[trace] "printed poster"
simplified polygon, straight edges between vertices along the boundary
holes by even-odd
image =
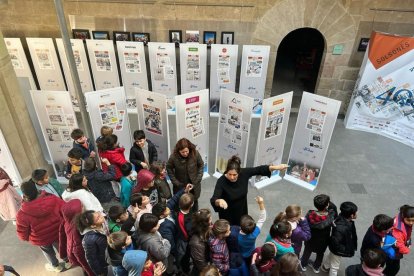
[[[138,52],[124,52],[124,58],[125,68],[127,73],[141,73],[141,63],[140,59],[139,54]]]
[[[198,105],[189,107],[186,108],[185,117],[185,127],[186,129],[191,128],[193,128],[200,125],[201,123],[200,106]]]
[[[282,108],[267,112],[266,125],[266,130],[264,134],[264,139],[266,140],[272,138],[272,137],[280,135],[282,130],[283,124],[283,120],[285,112],[285,107],[282,107]]]
[[[21,58],[20,57],[18,49],[12,48],[8,48],[8,52],[11,59],[12,64],[14,69],[20,69],[20,70],[24,69]]]
[[[55,126],[66,126],[65,116],[64,114],[63,107],[61,106],[46,105],[46,112],[49,119],[49,124]]]
[[[111,60],[109,55],[109,51],[103,51],[95,50],[94,53],[96,64],[97,71],[106,72],[111,72],[112,70]]]
[[[111,103],[103,104],[99,105],[99,109],[101,120],[101,125],[107,125],[112,127],[116,125],[119,121],[118,117],[118,113],[115,101]]]
[[[326,115],[326,112],[312,108],[309,111],[306,127],[311,130],[315,132],[322,133],[324,123]]]
[[[143,110],[144,126],[146,131],[162,136],[162,119],[160,113],[160,108],[159,108],[145,104],[143,104]]]
[[[35,51],[38,63],[39,68],[43,70],[54,70],[55,68],[52,59],[49,49],[35,49]]]
[[[262,56],[248,56],[247,58],[246,73],[246,77],[261,77],[262,74],[263,58]]]
[[[80,53],[78,50],[73,50],[74,57],[76,66],[78,71],[84,71],[84,69]]]

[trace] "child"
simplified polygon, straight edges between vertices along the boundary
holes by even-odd
[[[274,244],[272,243],[266,243],[261,247],[259,247],[255,249],[253,253],[252,258],[250,269],[252,275],[256,276],[266,276],[270,275],[270,272],[276,263],[274,259],[276,252],[276,248]]]
[[[88,263],[93,272],[97,275],[107,275],[108,265],[105,260],[105,253],[107,245],[107,237],[108,232],[105,225],[105,219],[101,212],[97,212],[90,210],[84,212],[79,216],[78,216],[76,221],[79,232],[83,236],[82,243],[85,252],[85,256]]]
[[[79,199],[82,203],[84,210],[91,210],[96,211],[103,212],[103,208],[99,201],[90,191],[87,185],[88,181],[84,175],[80,174],[75,174],[70,178],[68,188],[63,192],[62,197],[64,201],[68,201],[74,199]]]
[[[22,198],[21,197],[13,186],[12,181],[8,174],[0,166],[0,203],[1,201],[0,208],[0,216],[4,221],[11,220],[16,220],[16,215],[21,206],[22,202]]]
[[[259,220],[258,218],[257,224],[250,215],[243,215],[241,219],[240,224],[241,229],[240,231],[240,235],[238,235],[238,244],[243,258],[247,264],[251,264],[251,257],[255,248],[255,242],[257,238],[260,234],[262,226],[266,220],[266,212],[264,204],[264,200],[261,196],[256,197],[256,201],[259,207],[260,213]]]
[[[298,267],[299,261],[297,255],[293,253],[288,253],[284,255],[283,255],[273,268],[271,274],[273,276],[298,276],[303,275],[298,271]]]
[[[78,173],[82,173],[83,168],[82,151],[78,148],[72,148],[68,153],[68,158],[65,175],[65,178],[70,179],[71,176]]]
[[[100,151],[105,137],[113,134],[113,128],[108,126],[102,126],[100,132],[101,135],[96,139],[96,142],[95,142],[98,149]]]
[[[167,266],[168,262],[167,259],[170,253],[171,246],[168,240],[162,238],[158,231],[159,226],[158,219],[154,214],[144,213],[142,217],[139,222],[139,229],[134,234],[136,238],[138,248],[145,251],[149,254],[151,261],[155,263],[161,261]]]
[[[108,172],[104,172],[96,167],[96,162],[94,158],[87,158],[84,164],[84,168],[83,172],[88,181],[88,186],[91,191],[103,206],[105,210],[108,210],[112,202],[114,204],[116,196],[112,187],[112,182],[115,178],[115,169],[106,158],[102,158],[101,162],[106,164],[108,167]]]
[[[362,258],[363,262],[362,264],[352,265],[347,267],[345,272],[346,276],[383,276],[383,269],[382,265],[386,259],[386,254],[381,249],[375,248],[369,248],[365,250]]]
[[[340,267],[341,257],[353,257],[357,248],[357,235],[355,225],[353,220],[357,218],[357,214],[358,208],[353,202],[343,202],[340,206],[340,210],[341,212],[334,222],[331,235],[329,246],[330,251],[322,267],[322,271],[327,272],[329,271],[329,276],[336,276]]]
[[[134,216],[123,207],[118,205],[111,206],[108,212],[108,224],[109,232],[112,233],[116,232],[123,231],[129,234],[130,236],[133,232],[132,229],[134,226],[135,220]]]
[[[192,221],[192,235],[189,244],[191,257],[193,261],[193,266],[192,275],[197,275],[209,264],[210,258],[208,240],[209,233],[212,222],[211,213],[209,209],[200,209],[193,214]]]
[[[275,244],[277,251],[276,249],[276,253],[275,260],[277,261],[285,254],[290,253],[294,253],[294,249],[293,249],[290,238],[292,233],[292,229],[291,224],[285,221],[279,221],[281,222],[274,223],[271,227],[269,232],[270,236],[271,237],[266,239],[266,242],[271,242]]]
[[[286,207],[285,211],[278,214],[274,221],[275,222],[285,220],[291,224],[292,228],[292,232],[291,239],[292,245],[295,251],[295,254],[299,256],[302,246],[302,242],[310,239],[311,235],[310,227],[305,217],[301,217],[302,213],[301,207],[297,205],[290,205]]]
[[[137,194],[132,194],[130,198],[130,205],[127,210],[132,214],[136,211],[133,210],[138,207],[136,214],[135,229],[138,229],[139,222],[142,215],[146,213],[151,213],[152,209],[150,202],[148,197],[140,193],[135,193]]]
[[[89,157],[94,158],[96,155],[94,146],[90,141],[90,139],[85,136],[84,137],[84,132],[80,129],[74,129],[71,133],[71,138],[74,140],[73,144],[73,148],[79,148],[82,152],[82,159],[84,160]]]
[[[150,171],[155,175],[154,182],[155,186],[160,194],[161,198],[170,199],[172,196],[171,190],[169,185],[167,181],[166,180],[166,173],[165,164],[160,162],[155,162],[150,166]]]
[[[162,262],[155,263],[155,264],[148,258],[145,264],[143,271],[142,270],[141,276],[160,276],[167,270]]]
[[[74,265],[81,266],[84,272],[89,276],[93,276],[94,274],[89,266],[85,257],[85,253],[82,244],[82,238],[77,228],[75,223],[75,219],[77,215],[81,214],[82,210],[82,205],[79,199],[74,199],[67,202],[62,206],[61,210],[62,224],[60,224],[59,233],[59,251],[61,256],[67,256],[71,264]]]
[[[360,257],[364,256],[364,252],[369,248],[373,249],[374,248],[381,249],[385,235],[391,231],[394,223],[394,219],[384,214],[380,214],[374,217],[373,223],[368,229],[363,239],[360,251]]]
[[[392,276],[397,275],[400,268],[400,260],[404,257],[402,256],[410,253],[411,239],[412,227],[414,224],[414,206],[404,205],[399,208],[399,213],[394,219],[394,223],[392,231],[392,236],[396,239],[396,243],[395,247],[397,252],[397,259],[393,260],[388,258],[386,262],[386,267],[383,273],[388,276]]]
[[[32,181],[36,184],[36,188],[40,191],[46,191],[46,192],[57,196],[61,198],[64,189],[60,183],[55,179],[50,177],[49,176],[47,171],[43,169],[37,169],[32,172]]]
[[[137,186],[133,189],[133,193],[141,193],[149,197],[151,205],[153,206],[158,203],[161,199],[161,194],[155,186],[154,181],[155,176],[153,173],[146,169],[142,169],[138,172],[137,179]]]
[[[330,197],[323,194],[321,194],[314,197],[314,205],[317,210],[309,210],[306,216],[306,218],[309,223],[311,230],[311,238],[305,242],[305,248],[301,260],[300,264],[302,271],[306,271],[310,255],[314,252],[316,253],[316,258],[314,262],[312,267],[315,273],[319,273],[319,268],[322,263],[325,250],[328,246],[330,235],[331,230],[331,226],[334,220],[337,215],[336,206],[330,201]]]
[[[150,165],[155,161],[157,161],[158,157],[157,151],[155,146],[150,140],[146,139],[145,134],[143,130],[136,130],[133,135],[134,141],[135,141],[130,151],[130,161],[135,167],[137,173],[142,169],[149,169]]]
[[[230,235],[230,225],[228,221],[223,219],[218,219],[214,224],[211,230],[210,236],[208,240],[210,251],[211,260],[213,264],[217,267],[222,275],[226,275],[230,268],[229,261],[229,252],[225,238]]]
[[[220,276],[222,275],[219,270],[215,265],[208,265],[201,271],[200,276]]]
[[[127,250],[133,250],[132,239],[126,232],[121,231],[115,232],[110,234],[107,239],[108,245],[105,254],[105,258],[107,263],[112,266],[114,276],[115,275],[127,275],[128,272],[122,265],[123,258]]]
[[[175,215],[175,221],[178,229],[177,233],[176,254],[176,264],[179,270],[183,271],[187,274],[190,270],[190,252],[188,247],[188,243],[190,238],[192,225],[191,218],[192,216],[191,209],[194,203],[194,196],[188,193],[184,193],[180,198],[179,203],[179,211]]]
[[[56,257],[56,254],[54,248],[58,248],[59,234],[59,227],[62,222],[60,211],[64,201],[58,197],[54,196],[43,191],[39,194],[34,182],[30,181],[23,183],[20,187],[23,194],[23,202],[21,207],[17,214],[16,219],[17,234],[19,239],[23,241],[29,241],[32,245],[39,246],[48,261],[45,267],[48,271],[61,272],[64,268]]]
[[[119,182],[122,176],[121,169],[120,169],[123,164],[128,163],[124,156],[125,149],[119,146],[118,141],[118,137],[112,134],[105,137],[103,141],[102,147],[99,153],[100,157],[108,159],[109,162],[115,166],[115,180]],[[102,163],[102,168],[104,172],[108,172],[108,166],[104,163]]]
[[[120,182],[121,186],[120,199],[121,204],[126,208],[130,205],[130,201],[129,201],[132,191],[132,190],[136,183],[136,179],[135,178],[132,174],[132,164],[127,162],[121,166],[121,171],[123,176],[121,177]]]

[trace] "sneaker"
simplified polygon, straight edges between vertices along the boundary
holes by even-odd
[[[321,265],[320,270],[327,273],[329,272],[330,268],[327,268],[323,265]]]
[[[320,272],[319,269],[320,268],[315,268],[313,265],[309,264],[307,265],[310,266],[312,268],[313,272],[313,273],[318,274]]]
[[[63,262],[65,270],[67,270],[71,268],[72,266],[73,265],[69,262],[65,262],[64,264]]]
[[[308,271],[307,270],[306,266],[302,266],[301,260],[300,262],[299,260],[299,265],[301,270],[304,272]]]
[[[60,272],[64,269],[63,268],[59,263],[59,265],[55,267],[53,266],[49,263],[47,263],[46,265],[45,263],[45,268],[47,271],[56,272]]]

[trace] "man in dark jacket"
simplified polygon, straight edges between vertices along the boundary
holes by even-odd
[[[45,267],[48,271],[60,272],[65,268],[61,265],[60,265],[55,253],[54,248],[58,249],[59,232],[59,228],[62,221],[60,214],[60,211],[64,201],[55,195],[49,194],[43,191],[39,194],[35,184],[32,180],[21,184],[21,190],[23,193],[23,202],[21,207],[17,214],[16,219],[17,234],[19,239],[25,241],[29,241],[32,245],[39,246],[48,261]],[[70,267],[68,263],[67,267]]]
[[[96,156],[95,149],[93,143],[91,143],[90,139],[85,136],[83,131],[80,129],[74,129],[71,133],[71,137],[74,141],[73,142],[73,148],[77,148],[81,150],[82,152],[82,159],[84,160],[89,157],[93,158]]]
[[[342,257],[353,257],[357,248],[357,236],[354,222],[353,221],[357,216],[358,207],[354,203],[350,202],[343,202],[340,207],[341,212],[335,220],[332,228],[332,232],[330,240],[329,247],[330,252],[322,266],[322,271],[327,272],[330,268],[329,276],[336,276],[339,269],[340,263]]]
[[[149,169],[150,165],[154,162],[158,160],[158,154],[155,145],[151,141],[147,139],[143,130],[136,130],[133,135],[135,141],[130,151],[130,161],[135,167],[136,172],[138,172],[142,169]]]

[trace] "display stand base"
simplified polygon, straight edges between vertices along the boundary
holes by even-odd
[[[296,178],[289,175],[285,175],[283,178],[283,179],[309,190],[312,191],[316,188],[316,185],[313,185],[301,180]]]
[[[223,174],[219,172],[215,172],[213,175],[213,177],[217,178],[217,179],[221,177],[222,175]]]
[[[253,186],[258,189],[261,189],[266,187],[270,185],[278,182],[282,180],[283,179],[279,176],[277,175],[275,176],[270,177],[272,178],[267,178],[261,181],[254,183]],[[249,181],[253,181],[252,179]]]
[[[210,177],[210,174],[208,172],[204,172],[203,175],[202,180],[204,180]]]

